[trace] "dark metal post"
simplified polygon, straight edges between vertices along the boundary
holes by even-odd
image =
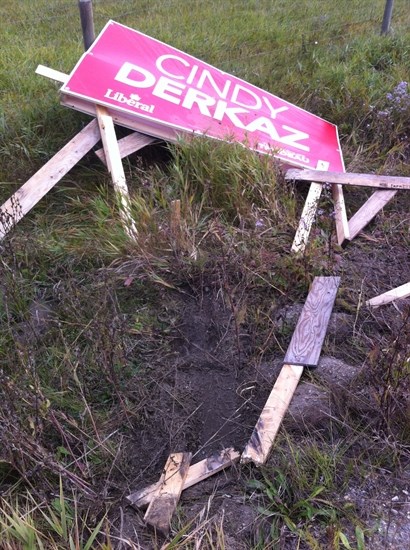
[[[394,1],[395,0],[386,0],[386,3],[384,13],[381,30],[381,34],[384,35],[389,33],[391,20]]]
[[[86,50],[91,46],[95,39],[95,33],[94,28],[93,15],[92,0],[79,0],[78,3],[80,14],[81,23],[85,50]]]

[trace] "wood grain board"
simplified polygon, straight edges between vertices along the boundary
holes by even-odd
[[[313,367],[317,366],[321,350],[340,281],[340,277],[315,277],[310,291],[298,321],[285,357],[284,362],[288,364],[297,365],[309,366]]]
[[[223,470],[239,461],[240,454],[232,448],[227,448],[189,467],[188,473],[183,485],[182,491]],[[146,506],[150,503],[158,488],[159,482],[157,482],[131,494],[127,498],[128,502],[132,505],[138,508],[142,508]]]
[[[121,219],[128,234],[131,238],[135,238],[137,234],[137,230],[131,212],[129,194],[116,135],[114,125],[112,118],[104,107],[96,105],[95,107],[97,119],[100,130],[101,138],[103,145],[107,167],[111,175],[113,186],[118,199],[120,210]]]
[[[409,282],[375,297],[367,301],[366,300],[366,305],[373,306],[371,307],[376,307],[390,303],[396,300],[406,298],[410,296],[410,282]]]
[[[178,503],[189,468],[191,457],[191,453],[174,453],[169,456],[162,475],[159,482],[158,486],[148,507],[144,517],[145,522],[164,534],[168,533],[170,526],[170,521]]]
[[[286,173],[285,180],[313,181],[324,183],[330,183],[357,186],[374,187],[385,189],[392,189],[399,190],[401,189],[410,190],[410,177],[405,177],[389,176],[374,174],[348,173],[338,172],[325,172],[316,170],[302,169],[289,169]]]
[[[285,364],[282,368],[271,392],[259,418],[251,436],[242,454],[241,461],[243,463],[252,462],[258,466],[265,463],[272,447],[278,431],[303,372],[304,366]]]
[[[100,139],[100,134],[97,121],[93,120],[80,132],[72,139],[57,153],[35,174],[0,207],[0,238],[1,239],[54,187],[83,156],[85,156]]]
[[[369,198],[352,217],[349,221],[350,239],[351,240],[357,236],[360,232],[378,213],[385,206],[390,202],[397,192],[396,190],[382,190],[378,191],[375,191]]]

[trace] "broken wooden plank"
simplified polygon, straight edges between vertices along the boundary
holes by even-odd
[[[365,226],[390,202],[397,192],[396,190],[384,190],[379,191],[375,191],[369,198],[353,216],[349,221],[350,239],[351,240],[356,237]]]
[[[241,463],[253,462],[257,465],[265,464],[285,414],[304,370],[304,366],[285,364],[282,368],[271,392],[259,418],[251,436],[242,454]]]
[[[396,300],[406,298],[410,296],[410,282],[409,282],[375,297],[366,301],[366,305],[376,307],[390,303]]]
[[[250,438],[242,454],[241,462],[246,463],[251,461],[258,465],[264,464],[268,457],[284,416],[304,370],[304,366],[299,364],[293,364],[286,362],[282,368]],[[330,316],[340,279],[339,277],[315,277],[312,286],[296,327],[295,332],[303,333],[307,330],[310,334],[304,347],[304,352],[310,361],[315,360],[317,362]],[[316,322],[316,319],[312,319],[312,313],[321,318],[321,322]],[[312,324],[312,330],[310,330],[309,324]],[[293,337],[288,352],[292,346]]]
[[[317,366],[320,355],[322,345],[326,334],[328,324],[340,282],[340,277],[315,277],[308,296],[298,321],[286,354],[284,360],[286,364],[309,366],[313,367]]]
[[[240,457],[240,453],[231,448],[227,448],[208,457],[189,467],[188,473],[183,485],[183,490],[188,488],[229,467],[238,461]],[[140,508],[147,506],[151,501],[159,485],[159,481],[143,489],[130,494],[127,498],[128,502],[133,506]]]
[[[311,183],[301,216],[297,230],[295,234],[292,246],[291,251],[295,253],[302,253],[306,247],[313,222],[316,214],[317,208],[322,191],[322,184],[313,182]]]
[[[69,77],[70,76],[60,71],[47,67],[43,65],[38,65],[35,71],[35,73],[61,83],[65,83],[68,79]]]
[[[180,497],[185,480],[187,476],[192,453],[174,453],[169,456],[166,464],[157,489],[148,507],[144,517],[145,522],[164,534],[168,533],[172,516],[175,510]]]
[[[410,190],[410,177],[402,177],[373,174],[334,172],[325,172],[317,170],[301,169],[289,169],[286,173],[285,180],[314,181],[320,183],[330,183],[356,186],[375,187],[385,189],[393,189],[397,190],[404,189]]]
[[[113,186],[118,199],[120,210],[120,215],[127,233],[131,238],[136,239],[137,231],[131,212],[130,199],[123,166],[122,163],[118,143],[112,118],[104,107],[95,105],[97,119],[100,130],[105,156],[107,163],[107,167],[111,175]]]
[[[100,134],[97,121],[93,120],[80,132],[72,139],[17,191],[0,207],[0,240],[48,193],[68,172],[81,158],[85,156],[100,139]]]
[[[137,132],[133,132],[133,133],[118,140],[121,159],[141,149],[146,146],[158,141],[154,138]],[[96,150],[95,153],[104,164],[107,164],[106,161],[104,150],[103,148]]]

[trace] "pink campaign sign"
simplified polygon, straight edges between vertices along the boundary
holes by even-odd
[[[199,133],[213,138],[231,141],[235,140],[261,153],[272,153],[287,164],[333,171],[345,171],[336,126],[267,92],[240,79],[219,70],[189,55],[123,25],[109,21],[92,46],[82,57],[61,90],[64,103],[70,105],[70,97],[77,98],[70,106],[92,113],[92,104],[106,105],[114,118],[117,111],[119,122],[149,134],[166,139],[175,139],[180,133]]]

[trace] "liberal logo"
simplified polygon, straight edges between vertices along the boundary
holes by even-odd
[[[141,102],[141,97],[137,94],[133,93],[128,97],[121,92],[115,91],[109,88],[106,92],[104,96],[121,104],[124,104],[133,108],[150,113],[154,113],[155,105],[149,105]]]

